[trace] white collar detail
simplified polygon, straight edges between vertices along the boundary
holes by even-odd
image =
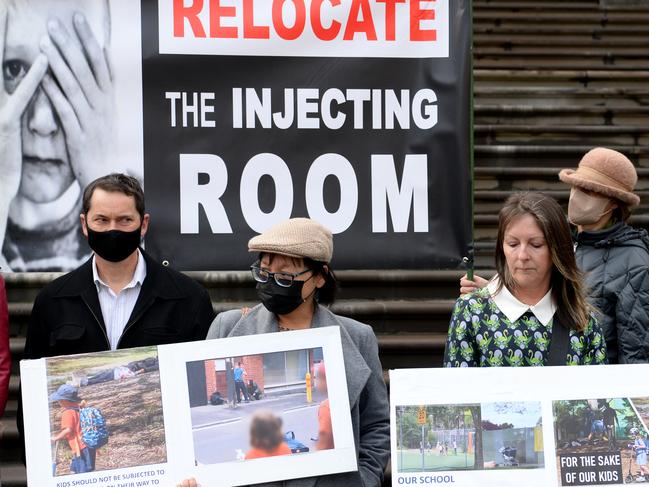
[[[556,304],[552,296],[552,290],[550,289],[539,302],[531,306],[521,302],[511,293],[505,285],[502,286],[500,292],[496,293],[500,279],[496,276],[488,283],[487,288],[492,298],[500,310],[512,323],[520,318],[526,311],[531,311],[542,325],[546,326],[550,323],[556,310]]]
[[[146,277],[146,264],[142,254],[137,248],[138,258],[137,264],[133,276],[131,280],[122,290],[132,288],[138,285],[142,285],[143,282]],[[99,276],[95,258],[93,254],[92,260],[93,280],[96,285],[101,285],[109,289],[110,288]]]

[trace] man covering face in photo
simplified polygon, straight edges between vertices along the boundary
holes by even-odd
[[[87,258],[90,252],[77,223],[81,204],[81,189],[98,177],[113,171],[126,171],[116,165],[113,149],[116,143],[115,124],[114,86],[107,51],[110,33],[110,12],[107,0],[4,0],[0,5],[0,56],[3,78],[0,88],[0,238],[3,243],[0,265],[3,270],[25,271],[68,270],[77,266]]]

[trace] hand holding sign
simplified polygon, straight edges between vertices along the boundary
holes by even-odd
[[[175,487],[201,487],[201,485],[193,478],[187,478],[189,479],[184,479],[181,483],[177,484],[177,486]]]

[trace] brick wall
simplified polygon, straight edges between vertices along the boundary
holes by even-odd
[[[241,357],[235,361],[235,364],[241,361],[245,370],[247,371],[246,383],[247,385],[247,380],[251,379],[255,381],[258,385],[261,390],[264,390],[265,383],[264,382],[263,355],[255,355],[249,356]]]
[[[214,360],[206,360],[204,363],[205,367],[206,387],[207,396],[208,402],[212,393],[218,390],[224,395],[223,389],[218,388],[217,379],[215,372],[214,365]]]
[[[216,372],[214,368],[215,360],[205,360],[206,388],[208,400],[212,393],[218,390],[223,397],[227,397],[227,380],[225,371],[220,371]],[[247,373],[246,382],[250,379],[254,380],[262,391],[264,387],[263,355],[237,357],[233,362],[234,366],[241,360],[243,366]]]

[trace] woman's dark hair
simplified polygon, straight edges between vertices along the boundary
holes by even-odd
[[[324,285],[316,291],[314,302],[321,304],[331,304],[334,302],[337,289],[337,280],[334,273],[329,264],[317,261],[307,258],[290,257],[297,265],[301,260],[303,263],[305,268],[312,270],[314,275],[321,275],[325,280]],[[280,255],[265,252],[261,252],[258,256],[260,263],[265,253],[269,256],[271,262],[273,255]]]
[[[496,269],[500,280],[498,291],[505,285],[510,291],[515,292],[516,282],[509,272],[503,248],[505,232],[514,220],[525,215],[531,215],[536,221],[543,234],[550,252],[553,267],[551,277],[552,295],[557,307],[555,317],[559,322],[576,330],[584,330],[587,326],[591,308],[587,301],[583,280],[583,273],[577,268],[569,224],[560,206],[554,199],[539,192],[520,192],[509,197],[500,211],[495,256]]]
[[[621,222],[627,222],[631,215],[631,210],[627,204],[619,200],[615,200],[618,206],[618,207],[613,210],[612,217],[616,219],[616,221]]]
[[[282,429],[282,420],[269,410],[259,410],[253,414],[250,429],[250,443],[253,448],[258,448],[267,451],[271,451],[281,444],[283,440]]]
[[[325,263],[306,258],[305,257],[304,262],[306,267],[312,269],[315,275],[321,275],[325,280],[324,285],[316,291],[316,301],[321,304],[331,304],[334,302],[337,289],[337,280],[333,271],[330,265]]]

